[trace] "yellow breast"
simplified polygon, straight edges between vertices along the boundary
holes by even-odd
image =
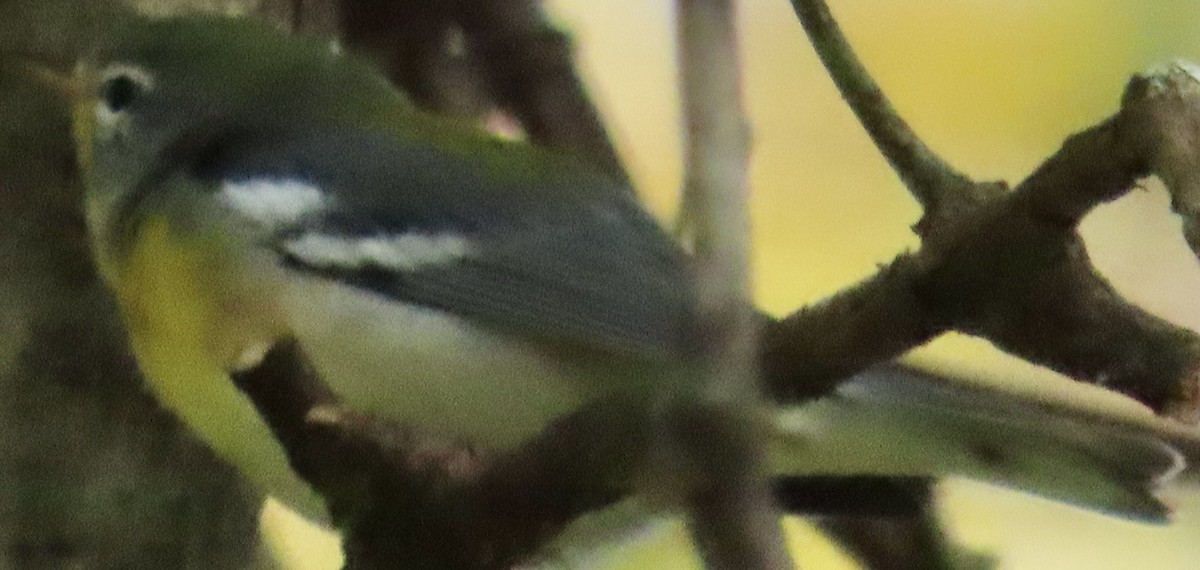
[[[260,337],[273,327],[265,301],[260,303],[249,297],[241,279],[230,279],[230,262],[200,243],[182,243],[171,236],[166,218],[158,217],[144,223],[134,249],[117,273],[115,286],[135,354],[154,394],[222,458],[236,465],[265,491],[305,510],[311,516],[321,515],[320,503],[289,469],[285,455],[249,401],[235,387],[227,373],[239,347],[248,338]]]

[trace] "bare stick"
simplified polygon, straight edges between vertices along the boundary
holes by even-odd
[[[1200,336],[1163,320],[1124,300],[1091,264],[1075,226],[1087,211],[1128,191],[1148,170],[1145,149],[1163,136],[1147,131],[1142,117],[1149,109],[1139,106],[1069,139],[1061,149],[1007,197],[987,200],[928,225],[920,252],[902,255],[889,269],[812,309],[800,311],[768,329],[764,351],[771,393],[782,400],[805,399],[832,388],[846,375],[881,362],[950,328],[987,339],[1002,349],[1082,381],[1099,384],[1134,397],[1162,414],[1194,424],[1200,404]],[[1185,115],[1174,114],[1171,124],[1187,120]]]
[[[926,267],[914,254],[903,254],[863,282],[846,288],[830,298],[800,310],[778,321],[772,321],[764,327],[760,347],[765,389],[775,403],[796,403],[828,395],[845,379],[872,366],[892,360],[946,331],[946,325],[933,317],[919,286]]]
[[[901,256],[889,269],[811,310],[800,311],[771,328],[763,348],[768,387],[777,399],[808,398],[833,388],[847,373],[892,357],[951,328],[986,338],[1002,349],[1084,381],[1101,384],[1139,399],[1163,415],[1192,424],[1200,422],[1200,336],[1166,322],[1123,299],[1092,266],[1075,228],[1087,211],[1128,191],[1139,177],[1153,171],[1163,177],[1172,192],[1174,209],[1184,218],[1186,238],[1200,252],[1200,183],[1200,165],[1194,143],[1200,139],[1200,84],[1195,66],[1176,64],[1165,72],[1139,78],[1129,87],[1120,115],[1072,138],[1010,196],[1003,184],[976,184],[935,155],[900,118],[850,48],[823,0],[793,0],[792,4],[823,63],[874,142],[926,210],[915,231],[923,238],[920,252]],[[1177,430],[1167,421],[1159,421],[1153,431],[1194,450],[1195,430]]]
[[[333,521],[343,533],[348,568],[457,568],[504,569],[527,559],[557,535],[570,522],[587,511],[611,504],[630,490],[634,469],[643,462],[648,430],[646,402],[600,400],[562,418],[522,446],[507,452],[477,452],[463,442],[343,408],[335,395],[326,388],[297,342],[286,339],[270,350],[259,366],[235,375],[237,386],[248,396],[282,444],[293,467],[325,500]]]
[[[1200,133],[1200,66],[1190,62],[1176,61],[1162,68],[1138,75],[1129,84],[1124,99],[1125,113],[1139,116],[1137,123],[1141,130],[1131,132],[1149,168],[1164,181],[1172,198],[1172,209],[1182,220],[1185,239],[1195,254],[1200,258],[1200,151],[1197,147],[1197,137]]]
[[[1004,350],[1085,381],[1102,384],[1132,396],[1166,415],[1192,422],[1200,421],[1200,338],[1166,322],[1125,301],[1092,266],[1075,227],[1088,211],[1125,193],[1152,170],[1163,175],[1189,228],[1190,212],[1199,210],[1194,171],[1200,171],[1193,147],[1200,133],[1200,94],[1192,67],[1177,65],[1164,74],[1143,77],[1133,83],[1119,115],[1074,137],[1011,194],[1002,184],[973,183],[936,157],[899,118],[851,51],[823,0],[793,0],[794,8],[835,81],[880,148],[927,208],[918,229],[923,245],[918,253],[900,258],[890,270],[812,310],[787,318],[784,330],[773,330],[765,354],[777,354],[782,347],[795,348],[800,329],[833,330],[867,342],[853,359],[841,351],[808,344],[810,354],[830,361],[808,369],[840,375],[902,351],[951,328],[988,339]],[[888,323],[895,334],[874,335],[859,323]],[[796,396],[806,391],[778,385],[773,378],[772,393]]]
[[[956,190],[969,190],[972,184],[969,178],[960,173],[934,153],[896,112],[883,92],[863,66],[839,28],[824,0],[792,0],[792,5],[820,58],[845,99],[884,156],[920,203],[928,210],[939,208],[939,201],[947,197],[947,193]]]
[[[677,415],[675,429],[684,428],[681,437],[692,452],[708,455],[695,463],[703,483],[690,496],[692,530],[710,568],[791,568],[778,517],[761,465],[762,443],[757,430],[745,418],[758,396],[756,360],[757,320],[751,301],[749,210],[747,204],[748,129],[743,110],[733,2],[726,0],[682,0],[677,3],[682,94],[687,133],[685,202],[698,270],[698,302],[705,332],[710,333],[708,399],[718,405]]]

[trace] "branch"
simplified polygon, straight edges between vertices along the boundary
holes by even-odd
[[[914,133],[909,125],[898,115],[885,95],[856,56],[823,0],[792,0],[793,7],[818,55],[841,93],[883,155],[913,194],[926,210],[939,209],[942,201],[972,189],[971,180],[955,170],[938,156]]]
[[[802,402],[828,395],[845,379],[876,364],[890,361],[944,332],[947,327],[932,317],[930,308],[920,294],[918,284],[924,273],[924,267],[913,254],[903,254],[866,281],[843,290],[831,298],[800,310],[778,321],[772,321],[765,325],[760,346],[760,357],[766,392],[776,404]]]
[[[880,501],[903,501],[906,510],[884,516],[857,516],[847,511],[839,518],[817,520],[818,526],[842,543],[866,568],[873,570],[985,570],[995,567],[995,560],[950,543],[941,529],[932,505],[934,489],[932,480],[918,478],[900,478],[883,487],[877,481],[864,488],[864,492],[881,493]]]
[[[841,542],[869,570],[990,570],[997,565],[994,558],[949,543],[929,505],[931,498],[914,496],[913,500],[921,500],[925,507],[919,515],[911,518],[867,518],[853,517],[818,521],[819,526]]]
[[[679,0],[677,10],[680,80],[686,131],[684,210],[694,251],[697,274],[697,302],[702,331],[706,334],[705,359],[708,369],[705,399],[712,404],[672,418],[679,423],[667,430],[670,435],[682,434],[669,444],[689,446],[683,453],[704,455],[689,462],[703,483],[690,498],[691,529],[709,568],[794,568],[786,549],[778,509],[773,502],[764,467],[764,437],[751,418],[758,406],[757,319],[752,302],[748,184],[749,129],[743,111],[734,4],[728,0]]]
[[[506,568],[529,559],[554,539],[567,524],[587,513],[610,505],[630,494],[655,433],[648,402],[612,400],[597,402],[551,424],[542,434],[515,450],[501,453],[477,451],[462,443],[393,422],[343,409],[335,396],[323,384],[295,341],[283,341],[271,349],[258,366],[233,377],[281,442],[295,470],[326,500],[333,521],[343,531],[348,568],[410,567]],[[925,479],[797,477],[777,482],[773,494],[792,512],[820,515],[911,517],[925,508],[916,500],[929,483]]]
[[[925,281],[936,290],[943,316],[959,330],[987,338],[1003,349],[1077,379],[1099,384],[1132,396],[1164,415],[1195,424],[1199,398],[1197,370],[1200,365],[1200,336],[1161,319],[1124,300],[1093,267],[1074,226],[1090,208],[1120,196],[1135,186],[1137,178],[1146,174],[1143,160],[1120,133],[1134,116],[1123,112],[1113,120],[1075,136],[1005,200],[997,201],[975,215],[974,228],[961,226],[948,233],[957,234],[953,241],[969,243],[973,256],[953,255],[945,243],[934,249],[946,263]],[[968,278],[964,272],[981,271]]]
[[[917,230],[923,239],[920,251],[904,255],[875,277],[811,310],[797,312],[768,333],[765,348],[771,393],[786,398],[805,398],[829,389],[846,375],[899,354],[949,329],[986,338],[1010,353],[1083,381],[1100,384],[1134,397],[1164,415],[1191,423],[1200,422],[1200,336],[1153,316],[1123,299],[1092,266],[1075,227],[1088,211],[1127,192],[1156,165],[1173,191],[1177,211],[1200,212],[1200,191],[1191,190],[1196,165],[1194,143],[1200,130],[1200,107],[1193,74],[1182,72],[1134,80],[1120,114],[1075,137],[1011,193],[1000,184],[972,183],[935,156],[897,116],[844,41],[823,1],[794,0],[792,4],[839,87],[881,150],[927,208]],[[790,358],[804,345],[817,364]],[[819,384],[798,388],[795,378],[815,377]]]
[[[1120,195],[1151,169],[1182,162],[1183,145],[1172,154],[1161,147],[1167,120],[1151,121],[1148,109],[1164,110],[1174,88],[1169,86],[1153,98],[1132,92],[1121,115],[1073,139],[1012,194],[997,184],[975,184],[939,160],[895,113],[846,46],[823,4],[795,0],[794,5],[817,43],[833,75],[878,145],[926,208],[920,252],[905,255],[867,283],[768,328],[763,351],[771,393],[780,400],[797,401],[827,392],[843,377],[952,329],[978,334],[1019,355],[1085,379],[1115,387],[1174,417],[1195,419],[1197,399],[1195,335],[1162,322],[1123,301],[1091,267],[1073,226],[1093,205]],[[303,416],[290,409],[291,427],[323,441],[320,464],[357,465],[355,472],[314,477],[352,477],[332,486],[361,493],[337,498],[339,519],[375,522],[350,528],[392,530],[413,522],[374,519],[399,513],[442,513],[435,542],[418,531],[404,535],[424,540],[397,550],[396,533],[350,532],[351,556],[411,556],[426,552],[465,559],[482,568],[523,557],[579,512],[607,503],[627,490],[623,466],[593,465],[582,454],[570,472],[581,474],[578,481],[559,472],[565,454],[607,443],[572,439],[572,425],[605,419],[607,425],[620,425],[604,412],[585,411],[568,418],[530,446],[505,457],[486,457],[449,441],[340,411],[315,391]],[[572,69],[563,37],[546,26],[532,0],[470,3],[464,0],[453,17],[489,75],[486,83],[541,144],[592,153],[619,173],[620,165]],[[634,443],[654,430],[634,426],[625,437]],[[743,164],[733,169],[732,188],[745,183]],[[1191,193],[1181,192],[1177,209],[1190,213]],[[735,496],[733,518],[752,503]],[[1185,178],[1163,176],[1174,190]],[[744,147],[734,145],[733,159],[744,160]],[[511,510],[510,496],[531,507]],[[553,500],[538,499],[544,489],[553,489]],[[537,481],[539,468],[557,476]],[[754,536],[733,543],[763,542]],[[563,441],[576,441],[580,446],[563,448]],[[692,159],[707,168],[709,157]],[[712,157],[713,166],[731,156]],[[403,510],[391,501],[407,500]]]
[[[792,0],[793,7],[834,82],[879,149],[924,208],[924,216],[914,229],[923,240],[920,252],[902,255],[867,281],[768,327],[761,350],[768,392],[778,401],[797,402],[827,394],[853,373],[895,357],[951,329],[987,338],[1000,348],[1080,380],[1097,383],[1135,397],[1165,416],[1193,425],[1200,421],[1200,336],[1161,320],[1124,300],[1091,265],[1075,226],[1092,207],[1121,195],[1152,170],[1161,175],[1172,192],[1174,209],[1184,217],[1185,233],[1195,252],[1200,250],[1200,167],[1194,142],[1200,138],[1195,67],[1178,65],[1167,73],[1134,80],[1118,116],[1074,138],[1010,195],[1003,184],[974,183],[931,151],[896,112],[851,49],[822,0]],[[1181,447],[1192,461],[1199,458],[1200,433],[1160,419],[1147,429]],[[1087,415],[1074,409],[1057,412]],[[878,551],[859,539],[859,546]]]
[[[644,409],[645,403],[611,400],[595,403],[554,423],[544,433],[513,452],[481,454],[462,443],[393,422],[343,409],[335,396],[326,389],[297,343],[285,340],[271,349],[258,367],[235,375],[236,384],[252,401],[285,448],[293,468],[325,499],[332,519],[343,535],[348,568],[416,567],[507,568],[532,556],[573,520],[590,510],[609,505],[627,493],[635,470],[643,460],[650,424],[629,420],[649,414],[629,414],[629,409]]]
[[[1200,257],[1200,152],[1197,148],[1197,137],[1200,133],[1200,68],[1192,63],[1180,61],[1161,69],[1137,76],[1130,82],[1123,99],[1125,114],[1136,116],[1128,136],[1132,138],[1148,168],[1163,180],[1171,194],[1173,211],[1182,218],[1185,239],[1195,254]]]

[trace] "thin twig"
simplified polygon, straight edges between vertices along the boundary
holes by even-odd
[[[253,403],[286,450],[292,466],[325,500],[332,519],[343,533],[348,568],[438,567],[503,569],[527,559],[557,535],[571,521],[590,510],[609,505],[629,492],[634,469],[643,459],[649,424],[633,420],[648,417],[644,402],[601,400],[557,421],[521,447],[504,453],[475,451],[465,443],[388,420],[344,409],[336,396],[327,389],[297,342],[286,339],[271,349],[257,367],[234,375],[235,382]]]
[[[1127,192],[1148,170],[1140,148],[1162,137],[1144,131],[1137,116],[1124,113],[1073,137],[1009,195],[980,203],[929,226],[920,251],[902,255],[889,269],[814,308],[798,312],[768,329],[763,349],[771,394],[782,400],[806,399],[830,390],[847,375],[886,360],[949,329],[988,339],[1001,349],[1074,378],[1120,391],[1171,417],[1194,423],[1200,401],[1200,336],[1157,317],[1125,300],[1093,267],[1074,225],[1092,208]],[[798,379],[813,381],[801,387]]]
[[[820,58],[843,96],[879,149],[912,193],[927,211],[939,209],[940,203],[951,192],[971,190],[972,183],[968,177],[958,172],[925,144],[899,115],[856,55],[831,14],[824,0],[792,0],[792,5]]]
[[[918,285],[927,266],[915,255],[905,253],[862,282],[845,288],[834,296],[766,325],[763,330],[760,351],[765,390],[776,403],[797,403],[828,395],[844,380],[869,367],[892,360],[946,331],[946,324],[936,321]]]
[[[891,517],[877,517],[873,518],[853,517],[819,520],[818,524],[823,530],[843,543],[847,548],[869,570],[990,570],[996,566],[994,557],[968,550],[950,543],[942,531],[930,502],[929,490],[922,496],[915,486],[912,501],[921,503],[924,507],[916,516],[899,518]]]
[[[823,0],[793,0],[792,5],[824,65],[871,138],[926,211],[915,229],[923,240],[920,252],[903,255],[885,271],[811,310],[800,311],[770,329],[763,347],[767,385],[777,399],[811,398],[833,388],[848,374],[894,356],[951,328],[984,337],[1008,352],[1082,380],[1101,384],[1137,398],[1163,415],[1194,424],[1200,420],[1200,336],[1155,317],[1122,298],[1092,266],[1074,226],[1095,206],[1122,195],[1153,167],[1172,186],[1173,208],[1184,217],[1186,238],[1200,253],[1200,186],[1194,141],[1200,138],[1200,104],[1195,104],[1197,68],[1177,64],[1166,76],[1138,79],[1127,94],[1121,115],[1073,138],[1010,196],[1003,184],[976,184],[935,155],[899,116],[850,48]],[[1166,420],[1159,420],[1152,431],[1194,453],[1197,433],[1176,429]],[[1141,109],[1130,109],[1136,98]],[[861,546],[878,549],[857,539]]]
[[[731,1],[723,0],[680,0],[678,7],[681,83],[686,133],[684,203],[688,204],[693,221],[689,236],[698,270],[700,310],[711,324],[726,323],[715,331],[714,351],[729,350],[729,354],[714,353],[713,360],[731,367],[740,367],[718,375],[721,379],[715,387],[724,399],[753,400],[757,389],[749,379],[753,377],[751,350],[756,341],[755,318],[751,303],[749,191],[748,182],[749,128],[742,108],[740,72]]]
[[[756,353],[758,321],[751,302],[750,231],[747,183],[749,136],[741,99],[741,81],[733,2],[726,0],[679,0],[677,6],[682,98],[686,125],[685,194],[698,274],[698,303],[704,330],[709,334],[707,399],[717,405],[677,416],[676,421],[689,428],[680,440],[708,456],[695,464],[710,474],[720,473],[719,479],[706,482],[690,496],[691,525],[704,557],[710,568],[791,568],[778,517],[762,467],[762,439],[743,417],[758,399]]]
[[[903,261],[903,271],[884,272],[852,291],[823,304],[820,311],[801,312],[785,321],[785,326],[825,332],[828,326],[871,344],[859,348],[863,355],[886,358],[950,328],[989,339],[1000,348],[1073,377],[1119,390],[1170,416],[1192,422],[1200,420],[1200,341],[1195,334],[1165,322],[1124,300],[1092,266],[1075,227],[1088,211],[1127,192],[1152,166],[1177,188],[1176,209],[1200,211],[1185,195],[1197,194],[1190,170],[1200,170],[1192,149],[1200,121],[1188,118],[1200,111],[1194,68],[1177,66],[1161,78],[1136,80],[1119,115],[1074,137],[1011,194],[1000,184],[975,184],[934,155],[898,116],[853,53],[822,0],[793,0],[793,7],[834,80],[884,154],[927,208],[919,228],[923,248]],[[832,360],[811,368],[839,375],[873,363],[873,358],[848,358],[841,351],[821,349],[809,352]],[[844,323],[896,323],[895,334],[868,335],[863,327],[847,327]],[[773,336],[766,354],[794,345],[790,334]],[[803,393],[776,385],[773,394]]]

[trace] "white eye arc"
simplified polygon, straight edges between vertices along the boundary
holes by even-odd
[[[103,102],[107,103],[114,111],[118,111],[132,102],[132,98],[153,89],[155,81],[150,72],[139,66],[123,63],[114,63],[105,68],[99,75],[100,96]]]
[[[154,87],[154,80],[151,74],[143,68],[135,65],[123,63],[115,63],[105,68],[98,76],[98,88],[96,109],[95,114],[100,133],[110,136],[122,128],[126,120],[126,111],[136,100]]]

